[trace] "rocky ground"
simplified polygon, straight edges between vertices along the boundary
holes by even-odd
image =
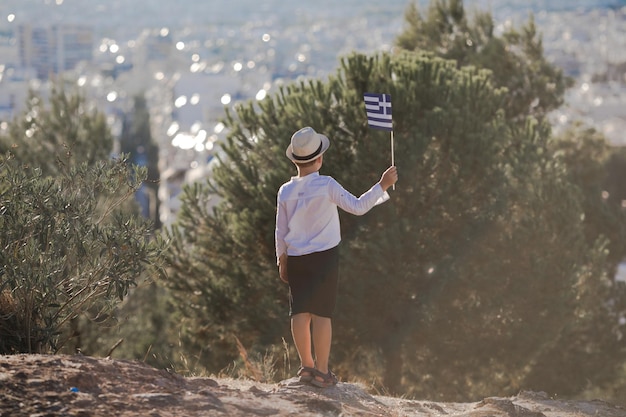
[[[179,416],[189,417],[202,416],[393,416],[422,417],[431,416],[484,417],[626,417],[626,409],[601,401],[577,401],[555,400],[542,393],[524,392],[512,398],[487,398],[477,403],[438,403],[368,395],[365,388],[356,384],[340,383],[334,388],[322,389],[298,383],[295,378],[273,385],[240,380],[201,378],[187,378],[156,369],[139,362],[80,356],[14,355],[0,357],[0,416],[26,416],[33,417],[56,416],[150,416],[154,417]]]

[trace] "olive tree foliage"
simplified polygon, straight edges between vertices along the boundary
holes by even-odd
[[[160,254],[165,247],[164,240],[152,236],[152,225],[127,209],[128,203],[146,175],[145,170],[130,165],[124,157],[109,160],[111,137],[102,114],[96,111],[87,111],[84,99],[78,95],[68,96],[61,90],[55,90],[51,97],[49,106],[34,95],[29,99],[27,111],[9,124],[8,135],[0,137],[0,144],[11,150],[0,157],[0,244],[0,351],[4,353],[59,351],[72,335],[70,322],[82,317],[98,323],[106,319],[117,303],[123,299],[139,277],[147,271],[154,275],[163,272]]]
[[[396,38],[396,45],[402,49],[413,51],[426,51],[431,52],[442,58],[454,60],[460,68],[468,65],[491,70],[494,84],[508,89],[504,107],[509,117],[514,117],[523,123],[526,115],[542,118],[550,111],[562,105],[564,92],[572,84],[572,80],[565,76],[561,69],[551,64],[544,55],[542,40],[531,15],[526,24],[519,29],[507,25],[501,34],[497,33],[496,26],[490,13],[477,11],[469,17],[461,0],[432,0],[424,16],[414,2],[407,7],[403,32]]]
[[[337,74],[326,81],[306,81],[287,86],[265,101],[241,105],[224,120],[230,134],[209,183],[192,185],[183,192],[181,215],[173,233],[170,282],[186,318],[185,345],[201,364],[214,372],[236,358],[234,335],[246,346],[261,351],[288,339],[286,291],[277,276],[273,240],[276,191],[296,170],[283,154],[292,132],[307,124],[332,138],[321,173],[333,176],[356,195],[368,189],[390,163],[389,136],[368,128],[363,103],[363,92],[386,92],[392,94],[396,156],[400,179],[390,201],[359,218],[341,213],[343,243],[340,291],[332,353],[333,367],[345,377],[377,380],[389,390],[433,398],[464,399],[527,388],[542,389],[541,372],[563,373],[546,359],[563,350],[569,353],[591,352],[596,360],[603,347],[591,339],[585,347],[566,345],[576,332],[585,333],[580,319],[590,320],[591,300],[601,300],[610,283],[605,266],[607,239],[600,235],[587,239],[584,232],[584,213],[580,188],[569,180],[565,161],[549,152],[550,129],[544,122],[507,116],[507,90],[495,87],[490,73],[424,54],[377,55],[372,57],[356,54],[344,58]],[[559,380],[563,392],[572,393],[588,382],[570,367],[567,379]],[[590,300],[587,304],[576,303],[581,297]],[[212,200],[218,205],[208,210]]]

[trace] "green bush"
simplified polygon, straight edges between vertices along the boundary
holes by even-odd
[[[145,170],[129,166],[124,158],[90,164],[85,163],[65,169],[55,176],[43,176],[41,169],[28,167],[8,155],[0,159],[0,242],[0,353],[57,351],[65,341],[59,339],[63,329],[72,320],[82,315],[89,315],[92,320],[99,321],[106,317],[118,301],[123,299],[142,272],[148,268],[160,272],[160,254],[165,245],[162,239],[152,236],[150,223],[119,208],[132,196],[145,176]]]

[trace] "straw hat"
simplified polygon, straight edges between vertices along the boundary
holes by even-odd
[[[311,127],[304,127],[293,134],[291,138],[291,142],[286,151],[286,156],[295,163],[304,163],[312,161],[324,153],[329,148],[330,144],[328,137],[318,133]]]

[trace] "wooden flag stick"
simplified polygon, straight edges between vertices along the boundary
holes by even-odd
[[[393,131],[392,129],[390,135],[391,143],[391,162],[392,166],[395,166],[394,147],[394,138]],[[395,190],[395,184],[393,184],[392,187],[393,190]]]

